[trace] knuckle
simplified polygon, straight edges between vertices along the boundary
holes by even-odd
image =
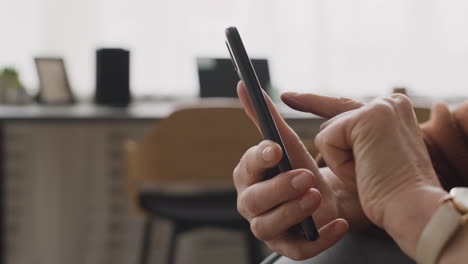
[[[408,98],[409,97],[403,94],[397,93],[392,95],[389,97],[393,99],[397,102],[406,103],[406,104],[411,103],[410,99]]]
[[[284,204],[278,212],[276,217],[278,218],[276,219],[281,219],[283,223],[282,224],[286,226],[292,226],[299,223],[301,221],[307,216],[311,214],[309,213],[311,212],[303,210],[299,204],[299,200],[294,200]]]
[[[315,138],[314,142],[317,148],[320,149],[325,145],[325,133],[326,132],[322,131],[318,133]]]
[[[234,183],[236,183],[240,180],[241,176],[241,167],[240,169],[241,163],[239,163],[234,169],[232,175],[233,173],[233,177]]]
[[[367,113],[369,118],[375,122],[384,123],[381,125],[385,125],[384,121],[393,120],[399,120],[401,115],[405,115],[409,114],[413,115],[413,107],[411,102],[409,98],[402,94],[395,94],[389,97],[385,97],[375,100]]]
[[[251,147],[248,151],[244,158],[245,162],[245,170],[248,175],[253,175],[256,173],[256,169],[261,166],[259,166],[259,159],[261,159],[261,153],[260,148],[257,144],[257,146]]]
[[[413,109],[412,103],[410,99],[405,95],[401,94],[395,94],[391,96],[394,102],[395,106],[405,111],[408,111]]]
[[[261,240],[268,240],[268,235],[261,220],[261,218],[256,217],[251,220],[250,225],[251,230],[255,237]]]
[[[308,258],[307,254],[298,248],[292,248],[288,256],[290,258],[296,261],[299,261],[304,260]]]
[[[292,177],[287,173],[281,173],[274,177],[269,180],[270,182],[269,190],[272,191],[278,192],[278,195],[286,195],[285,191],[289,190],[288,189],[284,187],[286,187],[290,185],[289,182]]]
[[[308,193],[300,198],[293,201],[289,212],[286,212],[287,215],[292,215],[296,218],[294,218],[295,222],[298,222],[302,220],[306,217],[311,215],[311,213],[317,209],[321,202],[321,196],[319,192],[317,191],[313,191],[315,192]]]
[[[240,196],[238,196],[237,203],[237,210],[241,216],[242,216],[247,219],[248,217],[247,218],[247,213],[245,209],[245,207],[242,201],[242,198],[241,200],[242,195]]]
[[[393,112],[393,108],[391,102],[389,102],[389,100],[385,98],[386,99],[383,99],[379,102],[375,104],[374,105],[373,109],[376,114],[384,115],[385,116],[392,115],[394,111]]]
[[[394,108],[388,98],[382,98],[374,103],[371,108],[368,112],[368,116],[371,118],[379,120],[386,119],[393,117],[395,115],[395,111]]]
[[[264,241],[266,246],[272,251],[275,252],[279,253],[280,255],[287,256],[286,252],[285,254],[285,250],[284,246],[280,246],[282,245],[276,240],[271,240],[269,241]]]
[[[249,215],[254,216],[258,214],[258,206],[256,206],[255,193],[250,186],[239,196],[238,201],[238,209],[241,214],[245,217]]]
[[[304,219],[310,212],[304,210],[300,205],[300,200],[296,200],[292,202],[288,209],[282,215],[283,219],[284,219],[289,216],[294,222],[295,223],[300,221]]]

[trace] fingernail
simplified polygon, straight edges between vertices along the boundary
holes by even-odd
[[[287,96],[287,97],[291,96],[295,96],[299,94],[300,93],[294,92],[287,92],[283,93],[283,96]]]
[[[262,157],[264,161],[269,162],[273,160],[274,158],[274,153],[272,147],[269,147],[265,148],[262,152]]]
[[[290,103],[294,104],[298,106],[303,106],[303,102],[300,100],[299,93],[288,93],[284,94],[283,100],[285,100],[285,103]]]
[[[311,175],[309,173],[303,172],[293,178],[291,182],[291,184],[295,189],[300,190],[304,190],[310,182],[311,178],[310,180]]]
[[[304,196],[303,196],[299,202],[299,206],[304,210],[309,210],[314,207],[316,201],[315,200],[313,196],[314,195],[308,194]]]
[[[342,235],[346,230],[347,229],[347,225],[343,222],[339,222],[335,224],[335,227],[332,232],[336,236]]]

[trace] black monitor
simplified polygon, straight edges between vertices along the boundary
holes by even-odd
[[[199,96],[203,98],[208,97],[237,97],[236,85],[240,79],[234,69],[230,58],[209,58],[205,57],[203,58],[197,58],[197,63],[200,89]],[[252,63],[256,71],[260,83],[267,93],[270,93],[271,87],[268,63],[267,59],[251,59]]]

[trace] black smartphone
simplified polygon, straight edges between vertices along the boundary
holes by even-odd
[[[244,46],[238,31],[236,27],[230,27],[225,30],[226,36],[226,42],[234,68],[240,79],[244,82],[248,92],[249,97],[252,103],[258,119],[263,137],[277,143],[282,148],[283,156],[279,164],[268,173],[267,177],[271,177],[286,171],[292,170],[292,167],[279,132],[276,125],[264,96],[263,90],[250,60]],[[308,216],[300,225],[306,239],[312,241],[317,240],[319,236],[317,229],[312,217]]]

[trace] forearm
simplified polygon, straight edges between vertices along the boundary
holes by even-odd
[[[439,201],[447,193],[440,188],[431,187],[422,189],[413,193],[413,200],[406,195],[401,195],[401,200],[392,202],[387,211],[388,213],[385,217],[384,224],[384,228],[392,237],[404,252],[414,259],[417,246],[420,236],[424,228],[440,204]],[[460,263],[468,258],[468,224],[461,228],[449,242],[446,247],[442,252],[438,262],[441,264],[447,264]]]

